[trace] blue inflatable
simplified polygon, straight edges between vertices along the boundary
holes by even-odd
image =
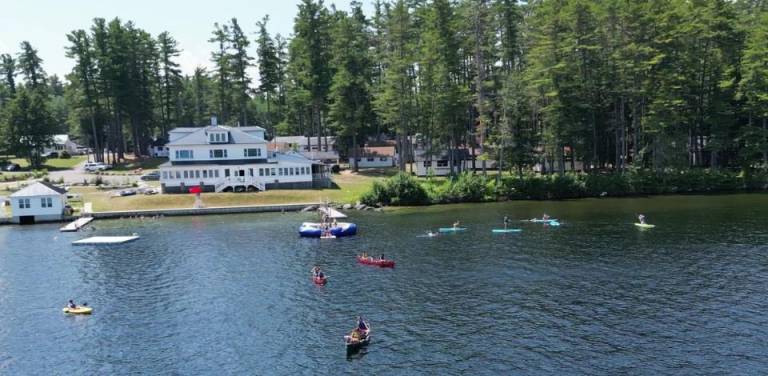
[[[338,237],[351,236],[356,234],[357,228],[356,224],[340,222],[334,227],[330,228],[330,234]],[[310,237],[319,238],[322,234],[322,224],[318,223],[304,222],[299,229],[299,233],[301,237]]]

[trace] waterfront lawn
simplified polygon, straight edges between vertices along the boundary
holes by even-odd
[[[76,155],[69,158],[64,159],[60,158],[55,158],[47,159],[41,169],[44,169],[50,171],[64,170],[68,170],[73,168],[77,165],[85,161],[87,157],[80,155]],[[29,170],[30,166],[27,160],[23,158],[13,158],[8,160],[9,163],[14,163],[18,164],[24,170]]]
[[[382,179],[390,174],[389,172],[354,174],[346,171],[339,174],[334,174],[333,179],[336,187],[327,189],[311,189],[301,190],[279,189],[253,193],[202,193],[203,204],[207,207],[304,203],[327,201],[339,203],[355,203],[364,192],[370,189],[374,181]],[[191,208],[195,200],[192,194],[139,195],[122,197],[111,197],[112,191],[103,191],[93,187],[72,187],[70,191],[82,194],[82,202],[93,202],[93,211],[115,211],[161,209],[178,208]]]
[[[136,170],[141,168],[145,173],[149,170],[154,170],[158,169],[160,164],[168,161],[168,158],[144,158],[142,159],[129,159],[122,163],[114,165],[112,169],[105,172],[109,173],[110,171],[119,172],[128,172]]]

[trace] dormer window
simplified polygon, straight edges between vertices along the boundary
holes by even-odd
[[[228,143],[228,133],[224,132],[210,132],[208,135],[209,139],[209,143]]]

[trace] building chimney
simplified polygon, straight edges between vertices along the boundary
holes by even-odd
[[[211,126],[216,126],[218,125],[217,121],[217,117],[215,116],[211,116]]]

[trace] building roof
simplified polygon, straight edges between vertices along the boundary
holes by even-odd
[[[241,127],[215,126],[209,126],[197,128],[175,128],[169,132],[188,133],[187,135],[182,136],[175,140],[166,144],[166,146],[185,145],[206,145],[209,143],[208,132],[215,131],[229,132],[228,144],[247,144],[264,143],[265,139],[257,137],[246,132],[246,131],[263,130],[261,127]]]
[[[53,140],[54,144],[60,144],[58,145],[65,144],[69,141],[70,141],[70,138],[68,134],[60,134],[56,135],[53,135]]]
[[[63,195],[67,193],[64,189],[57,187],[45,182],[36,182],[10,195],[10,197],[31,197],[42,196],[59,195]]]
[[[394,146],[377,146],[375,147],[365,147],[361,152],[361,156],[381,156],[392,157],[396,155],[396,151]]]
[[[295,152],[285,152],[287,153],[275,152],[274,157],[277,161],[298,163],[317,164],[317,162],[309,159],[303,155],[299,153]]]
[[[281,143],[294,144],[307,145],[308,141],[311,145],[317,145],[317,137],[313,136],[309,137],[309,141],[307,136],[276,136],[271,142]],[[321,138],[323,145],[327,142],[329,144],[335,144],[336,137],[332,136],[323,136]]]

